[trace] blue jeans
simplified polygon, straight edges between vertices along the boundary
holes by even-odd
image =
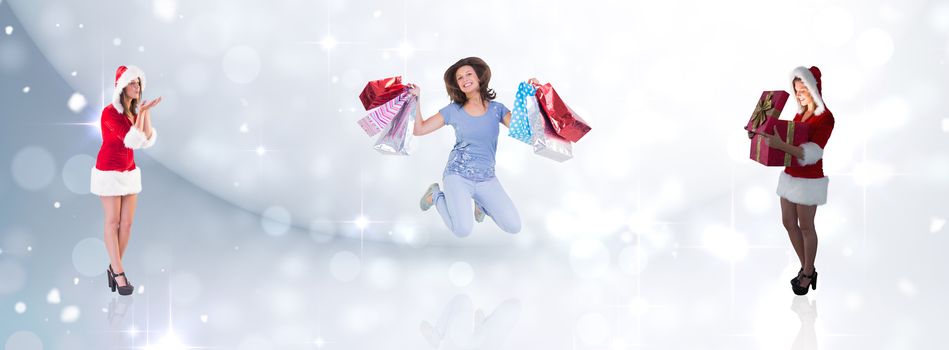
[[[458,237],[465,237],[471,234],[474,221],[473,207],[471,203],[472,199],[481,206],[485,214],[491,217],[502,230],[509,233],[518,233],[522,227],[518,211],[495,176],[484,182],[475,182],[454,174],[450,174],[443,177],[444,191],[434,192],[434,203],[438,212],[449,229]]]

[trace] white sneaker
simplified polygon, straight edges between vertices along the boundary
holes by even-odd
[[[476,203],[475,202],[475,207],[474,216],[475,220],[479,223],[483,222],[485,218],[485,214],[481,206]]]
[[[434,204],[434,192],[439,191],[439,185],[436,183],[432,183],[427,190],[423,196],[420,201],[420,207],[422,211],[426,211],[430,209]]]

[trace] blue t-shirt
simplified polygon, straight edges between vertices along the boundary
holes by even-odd
[[[457,174],[469,180],[480,182],[489,180],[495,176],[495,157],[499,132],[499,126],[509,109],[499,102],[490,101],[486,113],[480,116],[471,116],[458,103],[451,103],[439,111],[445,120],[445,124],[453,126],[455,130],[456,142],[450,154],[443,176],[451,174]]]

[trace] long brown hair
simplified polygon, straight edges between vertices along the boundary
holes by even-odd
[[[487,87],[491,78],[491,72],[490,68],[485,61],[477,57],[468,57],[458,61],[447,69],[444,75],[444,80],[447,92],[452,101],[462,105],[467,102],[468,98],[458,85],[457,81],[454,76],[458,69],[466,65],[471,66],[474,70],[479,80],[479,84],[480,94],[483,102],[487,102],[496,98],[496,94],[494,90]]]
[[[123,106],[125,115],[132,118],[137,118],[137,114],[139,99],[132,99],[129,101],[124,91],[127,86],[122,88],[121,97],[121,102]],[[141,84],[140,78],[133,81]],[[140,93],[139,97],[141,97],[142,91],[140,88]]]

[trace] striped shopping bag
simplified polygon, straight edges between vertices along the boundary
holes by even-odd
[[[369,111],[368,115],[356,122],[369,136],[373,136],[385,129],[400,110],[410,94],[408,91],[404,91],[395,98]]]

